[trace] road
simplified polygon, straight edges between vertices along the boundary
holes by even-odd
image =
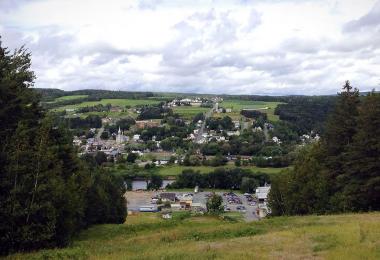
[[[99,128],[96,135],[96,139],[99,140],[100,140],[100,137],[104,130],[104,129],[103,125],[100,129]]]
[[[268,129],[266,124],[264,124],[264,129],[263,130],[265,138],[265,141],[269,141],[270,137],[269,136]]]
[[[216,109],[216,103],[214,103],[212,109],[209,110],[205,115],[205,117],[200,128],[196,137],[194,141],[197,143],[199,143],[202,139],[203,137],[202,136],[204,132],[206,121],[206,119],[210,117],[215,109]]]

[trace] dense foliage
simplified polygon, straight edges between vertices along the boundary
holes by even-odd
[[[380,94],[373,92],[360,101],[358,89],[353,89],[347,81],[343,90],[339,95],[334,112],[331,115],[326,125],[326,130],[321,142],[307,146],[300,151],[293,170],[286,174],[280,175],[272,181],[272,188],[270,194],[270,205],[274,215],[325,213],[332,212],[380,210]]]
[[[258,185],[263,185],[267,182],[269,182],[269,175],[262,173],[253,173],[248,170],[246,170],[239,168],[228,169],[222,168],[216,168],[213,172],[202,174],[200,172],[189,169],[184,170],[177,178],[177,180],[168,187],[173,188],[193,188],[197,186],[201,188],[229,189],[240,189],[243,183],[245,190],[251,190],[255,189]],[[253,179],[254,181],[250,183],[254,186],[247,187],[247,179]]]
[[[323,132],[324,124],[329,114],[334,107],[336,100],[336,96],[320,96],[314,97],[296,96],[294,97],[288,97],[287,103],[278,105],[275,110],[275,114],[278,115],[281,120],[287,121],[293,124],[296,131],[300,134],[304,134],[313,131],[320,133]]]
[[[88,165],[78,158],[72,144],[72,139],[68,131],[56,126],[53,120],[45,115],[39,106],[40,102],[34,90],[29,87],[33,85],[34,75],[30,68],[30,55],[22,48],[10,54],[8,50],[0,46],[0,187],[0,253],[5,254],[19,250],[28,250],[54,246],[64,246],[68,244],[73,235],[83,228],[94,223],[122,223],[125,218],[125,207],[123,182],[103,172],[100,168],[90,169]]]

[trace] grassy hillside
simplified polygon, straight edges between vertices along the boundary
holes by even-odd
[[[219,105],[225,108],[230,108],[232,109],[232,113],[228,113],[227,115],[233,116],[234,114],[239,117],[241,109],[257,109],[261,111],[262,112],[267,114],[269,120],[274,121],[275,121],[279,120],[278,116],[274,115],[274,111],[278,104],[281,104],[281,102],[272,102],[260,101],[238,100],[225,100]],[[264,109],[264,108],[268,108],[269,109]]]
[[[138,105],[158,104],[160,102],[159,100],[147,99],[103,99],[99,101],[89,101],[78,104],[63,106],[56,109],[57,110],[73,109],[81,107],[93,106],[99,104],[105,105],[110,104],[117,106],[123,107],[127,106],[127,105],[132,107]]]
[[[81,233],[70,247],[62,249],[43,250],[35,253],[11,255],[11,259],[29,259],[33,258],[42,259],[55,258],[80,259],[84,258],[95,259],[238,259],[361,259],[380,259],[380,213],[321,216],[291,217],[282,217],[267,219],[257,222],[246,223],[231,219],[223,220],[216,217],[192,217],[186,213],[176,214],[172,220],[161,220],[158,214],[147,213],[128,217],[126,223],[122,225],[99,225],[91,228]]]
[[[181,106],[179,107],[174,107],[173,110],[174,113],[177,113],[182,117],[186,119],[192,119],[196,114],[200,113],[204,113],[210,110],[210,108],[201,107],[185,106]]]
[[[72,100],[84,98],[88,97],[88,95],[70,95],[68,96],[63,96],[55,99],[55,101],[61,101]]]

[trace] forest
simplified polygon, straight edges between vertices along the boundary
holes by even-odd
[[[79,159],[75,149],[72,144],[72,135],[66,128],[55,125],[53,120],[40,105],[39,95],[32,88],[35,77],[34,72],[30,70],[31,62],[31,55],[23,47],[11,53],[7,48],[2,47],[0,43],[0,168],[0,254],[7,254],[12,252],[34,250],[47,247],[59,247],[68,245],[75,234],[93,224],[106,223],[124,223],[126,215],[126,204],[124,198],[125,189],[123,180],[107,172],[101,167],[90,165],[87,161]]]
[[[304,146],[298,153],[293,170],[289,170],[272,180],[272,187],[269,197],[270,205],[273,215],[290,215],[321,214],[339,212],[351,212],[379,210],[380,206],[380,93],[369,92],[365,97],[360,97],[358,89],[352,87],[347,81],[337,99],[335,107],[328,117],[321,141]]]

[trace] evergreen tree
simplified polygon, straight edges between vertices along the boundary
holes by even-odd
[[[353,139],[353,143],[349,148],[348,155],[348,159],[344,167],[344,173],[342,177],[347,183],[342,191],[343,196],[347,199],[345,207],[355,211],[362,210],[380,210],[380,94],[372,92],[367,95],[364,99],[359,110],[358,122],[357,126],[358,130]]]
[[[335,109],[329,118],[327,122],[325,134],[323,138],[323,148],[325,157],[323,160],[326,168],[330,195],[330,210],[337,211],[345,210],[345,199],[343,196],[342,190],[346,183],[343,172],[344,165],[348,160],[347,153],[349,148],[352,143],[357,130],[357,125],[358,107],[360,102],[358,89],[353,89],[348,80],[343,87],[343,91],[339,94]]]

